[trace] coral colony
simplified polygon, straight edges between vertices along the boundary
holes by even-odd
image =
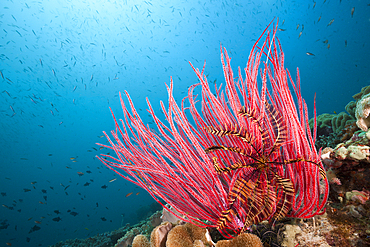
[[[116,130],[111,132],[113,140],[104,132],[111,146],[99,144],[115,151],[117,157],[102,154],[99,158],[103,163],[126,179],[145,189],[158,202],[163,205],[163,201],[172,206],[177,217],[182,220],[199,226],[216,228],[228,239],[248,230],[251,225],[266,220],[273,222],[284,217],[308,218],[323,213],[328,196],[328,183],[320,157],[315,148],[316,125],[312,135],[308,122],[308,109],[301,95],[298,69],[296,82],[293,81],[288,70],[284,68],[284,57],[279,40],[275,37],[277,26],[270,32],[267,27],[252,48],[243,76],[240,67],[236,77],[231,68],[231,60],[225,48],[221,47],[221,59],[226,84],[223,91],[216,87],[214,95],[203,70],[196,69],[191,64],[200,82],[191,86],[180,107],[175,101],[173,94],[173,80],[167,88],[169,98],[168,107],[161,101],[161,106],[166,122],[159,121],[148,99],[148,110],[156,124],[157,130],[153,130],[143,123],[135,108],[129,94],[125,91],[131,113],[120,95],[125,118],[119,122],[113,114]],[[196,106],[196,97],[194,93],[195,87],[201,87],[201,113]],[[294,89],[294,98],[289,88],[289,83]]]

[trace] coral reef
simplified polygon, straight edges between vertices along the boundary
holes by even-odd
[[[346,202],[347,205],[341,204],[329,203],[327,206],[327,217],[330,223],[333,227],[333,230],[324,234],[328,243],[332,246],[342,246],[346,247],[353,246],[370,246],[370,230],[369,226],[370,222],[369,218],[370,214],[370,206],[368,202],[364,205],[351,202]]]
[[[150,240],[151,246],[165,247],[166,245],[167,238],[168,234],[172,228],[172,224],[169,222],[165,222],[155,228],[153,230],[151,234]]]
[[[366,86],[362,88],[360,92],[352,96],[356,102],[359,100],[365,95],[370,93],[370,85],[368,86]]]
[[[369,94],[363,95],[361,99],[357,102],[356,107],[355,115],[357,120],[356,123],[358,127],[364,131],[367,131],[369,126],[370,126],[370,116],[369,118],[370,110],[370,92]]]
[[[322,216],[316,216],[311,219],[303,220],[297,224],[301,231],[296,236],[296,240],[299,246],[311,246],[330,247],[326,239],[326,235],[330,233],[336,227],[329,223],[329,221],[325,214]]]
[[[132,243],[132,247],[150,247],[151,245],[146,236],[144,235],[138,234],[140,235],[135,236],[135,237]]]
[[[223,240],[219,241],[216,243],[216,247],[263,247],[263,245],[261,241],[256,235],[248,233],[243,233],[238,236],[230,240]]]
[[[163,222],[168,221],[166,222],[170,222],[173,224],[181,224],[182,222],[183,221],[179,218],[185,217],[184,215],[180,215],[178,211],[174,208],[168,204],[167,203],[163,209],[161,219]]]
[[[359,130],[349,133],[347,137],[343,138],[341,143],[337,144],[335,148],[326,147],[322,152],[322,159],[327,171],[328,182],[331,184],[329,198],[327,206],[328,219],[332,226],[336,226],[331,231],[324,234],[328,244],[332,246],[370,246],[370,194],[369,190],[370,186],[370,130],[366,131]],[[368,86],[365,91],[370,90]],[[361,95],[366,96],[363,92]],[[352,130],[356,129],[352,126]]]
[[[369,115],[370,111],[370,85],[362,88],[360,92],[352,96],[355,101],[351,101],[345,106],[345,110],[349,113],[341,112],[338,114],[331,114],[325,113],[317,116],[317,131],[318,139],[316,143],[316,148],[326,147],[330,147],[334,148],[338,144],[346,141],[350,139],[354,133],[360,129],[366,132],[370,124],[370,119]],[[309,123],[311,128],[313,127],[313,119],[310,119]]]
[[[192,247],[194,242],[199,239],[205,246],[210,246],[210,245],[206,237],[206,230],[205,228],[201,228],[189,223],[187,223],[183,225],[178,225],[175,227],[168,233],[166,245],[168,247],[188,247],[186,246]],[[197,241],[198,243],[199,245],[199,241]]]

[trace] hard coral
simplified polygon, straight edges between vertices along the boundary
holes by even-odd
[[[353,190],[350,192],[346,192],[346,197],[348,201],[350,200],[356,202],[363,204],[364,204],[370,199],[369,196],[369,192],[365,190],[363,191]]]
[[[166,246],[169,247],[188,247],[186,246],[192,247],[195,240],[201,240],[203,243],[207,242],[205,235],[206,233],[206,229],[198,227],[192,224],[188,223],[184,224],[186,225],[179,225],[173,228],[169,233],[167,239]]]
[[[158,226],[152,231],[151,236],[150,243],[151,241],[151,246],[156,247],[165,247],[168,233],[172,228],[172,224],[169,222],[165,222]]]
[[[301,228],[297,225],[292,225],[289,224],[285,225],[285,227],[284,235],[285,235],[282,245],[282,246],[287,247],[292,247],[296,246],[296,236],[297,234],[301,234],[302,232]]]
[[[145,235],[139,235],[135,236],[134,241],[133,239],[132,247],[150,247],[150,243]]]
[[[216,247],[263,247],[263,245],[261,241],[256,235],[247,233],[244,233],[238,236],[233,239],[229,240],[221,240],[216,243]]]
[[[356,123],[355,122],[351,122],[345,126],[341,131],[339,134],[340,137],[341,135],[340,140],[342,142],[344,142],[350,139],[355,133],[355,132],[359,130],[359,129]]]
[[[357,124],[358,127],[364,131],[367,131],[369,126],[370,126],[370,119],[369,115],[370,111],[370,92],[369,94],[363,95],[361,99],[357,102],[355,115],[357,120],[356,124]]]

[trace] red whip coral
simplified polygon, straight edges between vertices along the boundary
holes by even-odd
[[[284,56],[279,42],[275,36],[277,27],[271,31],[265,30],[253,47],[248,60],[244,80],[240,68],[236,81],[230,63],[230,58],[225,48],[221,47],[221,58],[226,84],[223,91],[219,88],[212,92],[204,72],[204,66],[201,72],[192,66],[200,82],[190,87],[180,107],[173,98],[173,80],[167,88],[169,98],[168,107],[161,101],[161,107],[167,123],[160,121],[147,99],[148,110],[157,127],[156,132],[144,124],[135,109],[129,94],[126,92],[131,113],[120,95],[124,115],[124,119],[119,122],[113,114],[116,130],[111,132],[113,140],[104,132],[111,146],[101,145],[114,150],[117,157],[102,154],[99,158],[103,163],[126,179],[147,190],[154,199],[163,205],[162,200],[169,204],[179,212],[178,218],[202,227],[216,227],[226,238],[245,231],[250,225],[266,220],[277,220],[287,216],[291,217],[308,218],[320,213],[325,205],[328,195],[328,184],[322,164],[314,145],[316,136],[309,129],[307,107],[300,93],[299,70],[295,84],[288,71],[284,67]],[[196,106],[196,96],[193,91],[197,86],[201,86],[201,113]],[[294,88],[295,100],[289,88],[289,81]],[[266,39],[258,45],[264,34]]]

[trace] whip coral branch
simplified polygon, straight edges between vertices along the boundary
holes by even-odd
[[[318,153],[315,148],[315,135],[312,136],[308,123],[308,110],[300,91],[299,71],[297,69],[297,81],[293,81],[289,72],[284,67],[284,57],[279,40],[275,37],[277,26],[271,31],[265,30],[252,49],[242,78],[242,70],[238,68],[238,79],[235,80],[227,50],[221,46],[221,60],[226,84],[223,91],[216,88],[215,94],[211,89],[204,73],[191,65],[200,82],[189,88],[187,97],[183,99],[181,106],[176,103],[173,94],[173,80],[167,85],[168,97],[168,104],[161,102],[161,107],[166,122],[160,121],[147,98],[148,112],[152,117],[157,129],[153,130],[144,124],[136,110],[129,94],[125,92],[128,102],[128,106],[120,96],[124,118],[118,121],[112,112],[116,130],[110,131],[112,138],[103,132],[111,145],[98,144],[115,151],[116,156],[102,154],[98,158],[107,166],[126,179],[145,189],[156,201],[168,203],[179,213],[178,217],[185,221],[204,227],[215,227],[226,237],[232,237],[246,230],[250,225],[266,220],[277,220],[287,216],[292,217],[307,218],[323,212],[328,196],[328,182]],[[197,110],[194,89],[201,86],[201,112]],[[294,88],[293,95],[289,88],[289,83]],[[262,58],[266,58],[266,62],[262,62]]]

